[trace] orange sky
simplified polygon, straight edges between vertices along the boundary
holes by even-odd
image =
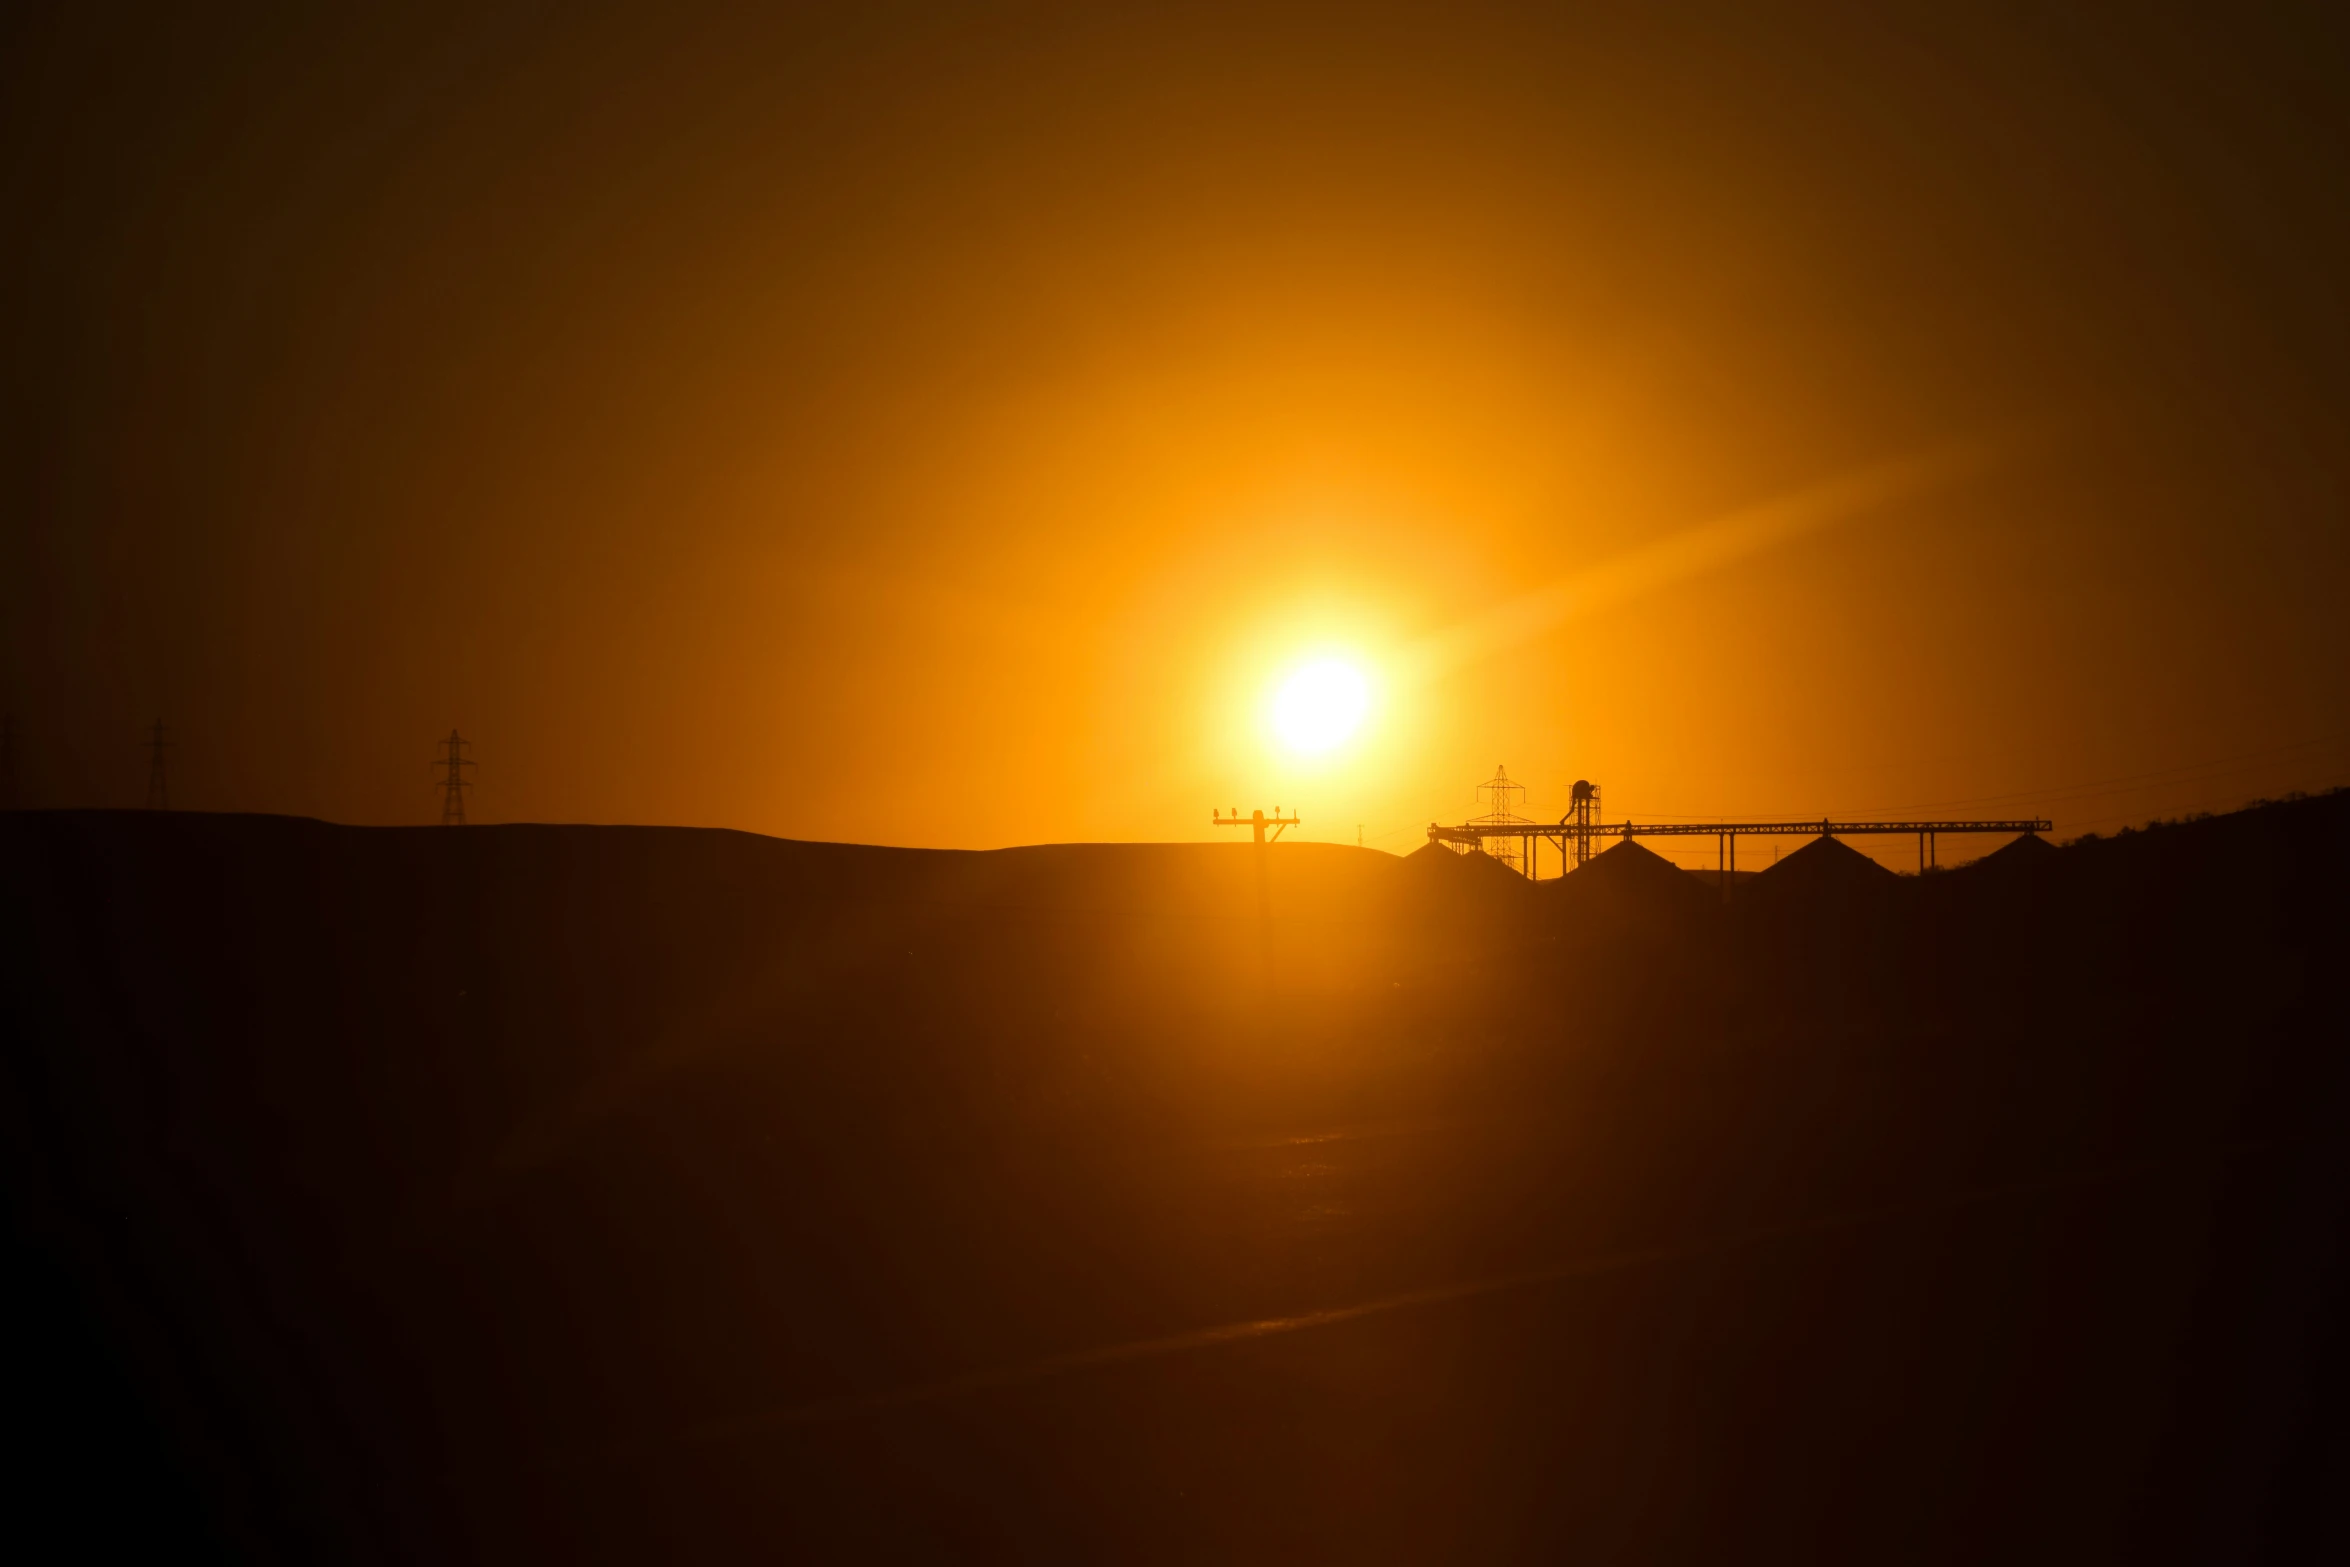
[[[427,762],[452,723],[478,744],[476,818],[721,824],[792,836],[935,845],[1207,837],[1211,804],[1300,808],[1307,835],[1409,849],[1501,762],[1555,818],[1575,777],[1601,780],[1610,816],[2047,810],[2066,832],[2350,779],[2350,477],[2344,52],[2332,36],[2242,23],[1845,11],[1369,10],[1014,8],[865,11],[854,25],[517,9],[443,26],[400,12],[251,25],[34,16],[6,53],[10,453],[0,609],[27,804],[138,804],[149,719],[179,735],[175,803],[389,823],[437,818]],[[1380,697],[1359,742],[1310,765],[1266,743],[1263,704],[1284,669],[1333,648],[1362,663]]]

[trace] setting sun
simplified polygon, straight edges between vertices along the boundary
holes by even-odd
[[[1357,731],[1369,707],[1369,685],[1360,671],[1343,661],[1326,658],[1297,670],[1281,685],[1272,705],[1272,727],[1291,750],[1308,755],[1326,752],[1345,742]]]

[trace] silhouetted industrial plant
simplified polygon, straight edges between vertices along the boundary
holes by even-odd
[[[1512,790],[1522,799],[1522,786],[1508,781],[1505,768],[1497,768],[1496,777],[1477,787],[1493,799],[1493,809],[1456,827],[1430,823],[1427,841],[1463,852],[1482,852],[1533,880],[1538,874],[1537,849],[1543,842],[1557,845],[1562,876],[1590,860],[1595,842],[1607,837],[1714,838],[1717,846],[1718,869],[1725,889],[1736,872],[1736,844],[1738,837],[1779,837],[1914,836],[1920,873],[1938,867],[1938,838],[1947,835],[1992,835],[2043,834],[2052,830],[2053,822],[2043,818],[1952,820],[1814,820],[1612,823],[1599,821],[1600,787],[1584,779],[1574,783],[1569,812],[1550,825],[1518,816],[1506,802]]]

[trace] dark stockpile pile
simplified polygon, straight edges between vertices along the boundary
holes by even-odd
[[[1402,860],[1336,847],[1083,846],[976,854],[870,849],[657,829],[364,830],[273,818],[47,813],[4,816],[7,1211],[18,1265],[20,1509],[79,1546],[259,1560],[1030,1559],[2299,1560],[2339,1511],[2346,1402],[2343,1003],[2350,798],[2340,794],[2063,850],[2021,842],[1961,871],[1900,878],[1825,840],[1722,895],[1631,843],[1542,886],[1435,849]]]

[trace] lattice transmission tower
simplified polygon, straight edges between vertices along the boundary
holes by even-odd
[[[146,809],[164,811],[169,810],[167,753],[177,744],[168,738],[165,724],[158,718],[152,725],[147,745],[150,753],[150,765],[147,788]]]
[[[442,771],[441,786],[443,793],[441,824],[446,827],[466,825],[465,790],[471,786],[463,771],[478,765],[464,755],[470,744],[453,728],[450,735],[439,743],[435,766]]]
[[[1506,767],[1498,765],[1494,777],[1477,786],[1477,795],[1489,805],[1488,813],[1471,819],[1471,826],[1498,827],[1530,821],[1518,813],[1513,807],[1524,799],[1525,786],[1507,778]],[[1496,835],[1483,838],[1484,851],[1521,874],[1531,874],[1531,866],[1526,861],[1528,840],[1512,836]]]

